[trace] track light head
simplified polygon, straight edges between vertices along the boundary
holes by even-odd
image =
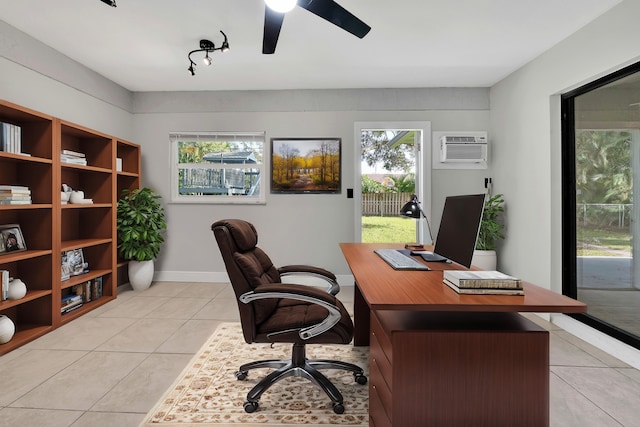
[[[110,6],[114,7],[118,6],[116,4],[116,0],[100,0],[104,3]]]
[[[208,52],[207,50],[206,55],[203,59],[203,63],[208,66],[210,66],[212,62],[212,60],[210,56],[209,58]]]
[[[224,40],[222,44],[221,49],[222,52],[226,52],[230,50],[230,45],[229,47],[228,39],[226,35],[223,31],[220,31],[223,36],[224,36]]]

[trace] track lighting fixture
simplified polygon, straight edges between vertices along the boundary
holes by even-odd
[[[116,0],[100,0],[104,3],[110,6],[114,7],[118,6],[116,4]]]
[[[192,76],[195,75],[195,69],[196,63],[191,59],[191,55],[197,52],[205,52],[205,57],[204,55],[203,61],[205,65],[211,65],[212,59],[209,54],[219,50],[219,51],[224,52],[228,51],[230,49],[227,36],[223,31],[219,32],[224,36],[224,40],[221,46],[217,48],[215,47],[214,43],[209,40],[204,39],[200,40],[200,48],[189,52],[188,57],[190,64],[188,70]]]

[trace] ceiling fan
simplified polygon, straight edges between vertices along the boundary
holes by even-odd
[[[371,29],[369,26],[332,0],[265,0],[265,14],[263,44],[263,54],[274,54],[285,14],[297,5],[332,23],[337,26],[362,39]]]

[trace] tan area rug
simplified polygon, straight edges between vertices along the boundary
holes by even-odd
[[[330,400],[320,388],[306,379],[290,377],[280,381],[261,396],[259,409],[251,414],[246,413],[243,408],[247,393],[271,369],[257,369],[250,371],[247,379],[240,382],[234,375],[241,364],[256,360],[274,358],[290,358],[291,345],[276,344],[272,347],[266,344],[248,344],[243,341],[240,323],[225,323],[220,325],[209,340],[194,357],[173,385],[149,413],[141,426],[178,426],[187,427],[255,425],[271,426],[290,425],[329,425],[368,426],[368,385],[358,385],[350,372],[335,370],[323,370],[324,374],[335,384],[344,396],[345,413],[340,415],[334,413]],[[368,377],[368,347],[355,347],[351,345],[309,345],[307,349],[307,358],[324,358],[341,360],[357,364],[363,368]]]

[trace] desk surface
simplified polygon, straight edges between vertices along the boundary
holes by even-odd
[[[359,289],[371,310],[455,311],[498,312],[546,312],[579,313],[586,312],[586,305],[576,300],[526,282],[524,284],[525,296],[487,295],[461,295],[442,283],[444,269],[464,269],[456,264],[434,263],[425,263],[433,269],[429,271],[396,271],[372,251],[377,248],[388,247],[400,248],[400,245],[349,243],[341,243],[340,246]]]

